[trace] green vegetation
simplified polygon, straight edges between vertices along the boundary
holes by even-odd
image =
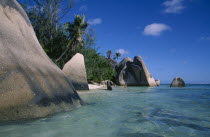
[[[98,51],[95,43],[96,39],[93,28],[88,28],[88,24],[85,20],[85,15],[81,16],[80,15],[76,15],[73,21],[62,23],[61,18],[69,18],[69,12],[73,6],[73,0],[69,0],[69,3],[66,8],[63,8],[62,2],[67,2],[62,0],[30,0],[25,2],[20,1],[23,7],[28,15],[31,22],[33,26],[38,39],[43,48],[49,57],[61,68],[63,68],[64,64],[70,60],[76,53],[80,53],[84,55],[88,81],[100,82],[104,80],[109,80],[114,76],[114,71],[106,57],[102,56]]]
[[[66,31],[67,30],[69,34],[69,41],[66,49],[56,61],[57,62],[66,54],[68,50],[71,50],[73,55],[74,54],[76,53],[76,48],[77,50],[79,45],[81,46],[85,46],[85,43],[83,37],[84,33],[88,26],[87,22],[85,22],[85,17],[83,14],[82,18],[80,15],[76,15],[76,16],[73,22],[71,24],[70,22],[64,25],[68,26],[67,27]]]
[[[116,56],[112,59],[117,60],[121,57],[121,53],[120,52],[116,52],[115,55]]]
[[[121,57],[121,53],[120,52],[117,52],[115,53],[114,58],[112,54],[113,52],[111,50],[109,50],[106,52],[107,58],[109,61],[111,58],[112,60],[118,60]],[[113,58],[112,58],[113,57]]]
[[[105,53],[107,54],[107,58],[110,59],[111,59],[112,55],[112,51],[110,50],[109,50]]]
[[[113,69],[111,65],[107,59],[103,56],[99,55],[101,54],[96,51],[98,50],[90,47],[87,48],[83,49],[83,51],[81,53],[84,55],[85,59],[85,64],[87,69],[87,73],[88,81],[100,82],[104,80],[111,80],[113,75],[115,74]]]

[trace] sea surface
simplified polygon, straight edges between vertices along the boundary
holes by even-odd
[[[87,103],[83,106],[70,112],[64,112],[56,114],[52,116],[31,121],[21,121],[5,123],[0,123],[0,137],[210,137],[210,85],[189,85],[183,88],[170,88],[169,85],[162,85],[159,87],[150,88],[146,87],[130,87],[126,88],[122,87],[117,87],[112,91],[98,90],[87,93],[82,93],[81,98]]]

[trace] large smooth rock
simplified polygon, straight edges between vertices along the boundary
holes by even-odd
[[[157,85],[154,79],[150,73],[149,72],[142,58],[138,56],[135,56],[133,62],[132,59],[128,58],[123,59],[119,65],[119,66],[116,70],[117,74],[116,79],[117,84],[123,86],[125,85],[130,86],[157,86]]]
[[[134,64],[138,65],[141,69],[142,67],[141,75],[139,76],[142,82],[141,85],[150,86],[157,86],[157,85],[154,79],[150,73],[143,60],[140,56],[135,56],[134,59]]]
[[[117,74],[115,81],[117,85],[122,85],[120,86],[126,85],[125,78],[127,74],[128,75],[127,73],[126,75],[127,64],[127,63],[132,62],[134,61],[130,58],[128,57],[127,57],[125,58],[115,67],[115,72],[116,70]]]
[[[175,77],[177,78],[174,78],[170,86],[171,87],[185,87],[186,85],[183,79],[179,77]]]
[[[125,67],[128,62],[133,62],[133,60],[131,58],[127,57],[125,58],[118,64],[117,69],[121,70],[122,69]]]
[[[141,83],[141,80],[139,76],[141,73],[141,68],[138,66],[137,65],[128,63],[127,66],[126,70],[125,68],[125,73],[124,80],[126,84],[126,85],[131,86],[135,86]]]
[[[75,89],[78,90],[89,90],[87,79],[86,69],[84,60],[84,56],[82,54],[78,53],[77,54],[73,56],[71,60],[64,65],[63,70],[63,71],[67,77],[72,83]]]
[[[48,57],[40,45],[37,39],[31,24],[26,14],[19,4],[14,0],[0,0],[0,120],[13,120],[34,118],[43,117],[51,114],[57,112],[70,110],[79,105],[80,105],[80,98],[70,82],[65,75]]]

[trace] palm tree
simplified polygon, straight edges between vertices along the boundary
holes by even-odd
[[[115,55],[115,59],[118,60],[121,55],[121,53],[120,52],[116,52]]]
[[[109,50],[105,53],[107,54],[107,58],[110,59],[112,55],[112,52],[113,51]]]
[[[80,15],[76,15],[74,21],[71,23],[67,23],[66,25],[68,33],[69,31],[70,38],[68,43],[67,48],[56,61],[57,62],[66,54],[69,49],[70,49],[73,51],[71,52],[75,52],[78,46],[80,45],[84,46],[85,44],[83,37],[84,34],[86,29],[88,26],[87,22],[85,22],[85,15],[81,16]]]

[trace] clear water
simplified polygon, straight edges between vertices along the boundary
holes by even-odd
[[[24,122],[0,123],[0,137],[163,137],[161,136],[170,137],[210,137],[210,85],[188,85],[188,87],[182,88],[169,88],[169,85],[161,85],[163,86],[152,88],[140,87],[116,88],[112,91],[99,90],[86,94],[81,94],[81,97],[87,104],[82,107],[70,112],[63,112],[49,117],[31,121]]]

